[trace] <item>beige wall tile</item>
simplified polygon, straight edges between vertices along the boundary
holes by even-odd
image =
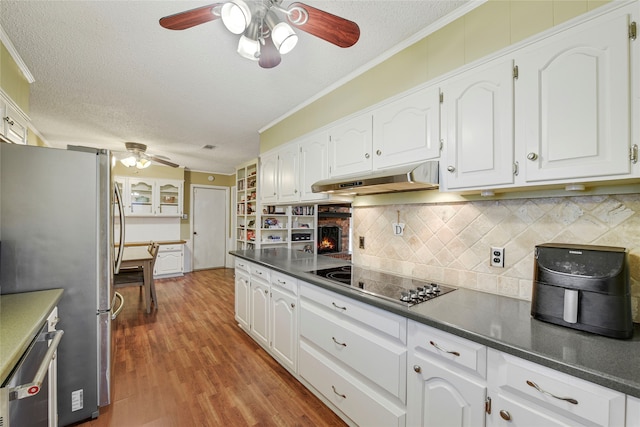
[[[512,44],[525,39],[549,28],[554,25],[554,9],[552,1],[534,0],[525,0],[521,1],[511,1],[511,42]]]
[[[464,16],[465,28],[465,64],[485,56],[493,52],[503,48],[510,44],[510,10],[511,2],[506,1],[494,0],[486,3],[470,12]]]

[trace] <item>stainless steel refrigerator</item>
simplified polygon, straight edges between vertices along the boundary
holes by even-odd
[[[111,177],[111,154],[107,151],[72,146],[68,150],[0,143],[0,293],[5,294],[57,288],[66,290],[58,306],[60,320],[58,327],[66,332],[58,347],[58,408],[59,424],[64,426],[82,420],[98,416],[99,407],[109,404],[111,399],[112,308],[116,304],[113,283],[114,266],[119,254],[114,252],[114,188]]]

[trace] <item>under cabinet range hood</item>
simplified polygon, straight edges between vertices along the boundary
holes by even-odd
[[[439,162],[435,160],[416,164],[356,176],[336,178],[320,181],[313,184],[311,189],[315,193],[324,193],[346,195],[365,195],[409,191],[438,189],[439,185]]]

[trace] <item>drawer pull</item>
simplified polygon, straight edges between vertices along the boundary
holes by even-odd
[[[348,307],[339,306],[334,303],[336,302],[332,302],[332,305],[336,308],[340,309],[341,310],[345,310],[346,312],[347,308]]]
[[[511,420],[511,416],[508,411],[504,410],[500,410],[499,415],[500,413],[501,418],[507,421],[509,421]]]
[[[277,279],[277,281],[278,283],[283,285],[287,283],[286,281],[283,281],[279,279]]]
[[[460,353],[455,351],[449,351],[445,349],[444,349],[434,342],[430,340],[430,344],[436,348],[438,350],[446,353],[451,354],[458,357],[460,356]]]
[[[346,343],[342,343],[337,341],[334,336],[333,338],[332,336],[332,340],[335,341],[333,342],[341,346],[346,347],[347,345]]]
[[[576,405],[578,404],[578,401],[572,398],[564,397],[557,396],[541,388],[535,383],[527,379],[526,384],[534,388],[541,393],[554,398],[556,399],[563,400]]]
[[[337,391],[335,387],[335,386],[331,385],[333,386],[331,386],[334,393],[339,396],[345,399],[346,399],[346,395],[339,393]]]

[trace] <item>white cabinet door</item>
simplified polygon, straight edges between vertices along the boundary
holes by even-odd
[[[443,426],[458,427],[480,427],[485,425],[485,403],[487,387],[479,381],[474,380],[469,376],[457,372],[452,368],[436,362],[431,358],[421,354],[410,355],[407,401],[407,426],[428,426],[439,427]]]
[[[158,216],[180,216],[183,212],[183,181],[167,180],[157,180],[157,194],[155,202],[157,207],[156,211]]]
[[[440,155],[440,112],[439,87],[429,87],[418,91],[385,105],[374,111],[373,122],[373,169],[386,168],[436,158]]]
[[[295,202],[299,200],[299,193],[298,188],[299,184],[298,157],[298,148],[296,144],[288,144],[278,151],[277,194],[277,200],[280,202]]]
[[[492,412],[487,418],[487,426],[492,427],[514,427],[575,427],[586,426],[586,425],[567,418],[555,413],[539,408],[532,407],[522,402],[515,398],[510,398],[499,393],[491,395],[491,402]]]
[[[628,24],[630,16],[618,13],[600,18],[538,42],[516,58],[519,74],[516,86],[516,124],[518,143],[526,148],[519,161],[527,182],[581,178],[626,174],[630,172],[629,150],[630,144],[630,80]]]
[[[2,117],[2,122],[0,122],[0,132],[10,141],[17,144],[27,144],[27,125],[13,108],[0,99],[0,114]]]
[[[243,329],[248,332],[250,331],[250,325],[251,321],[250,314],[251,313],[250,302],[251,297],[250,290],[250,279],[248,274],[240,269],[236,268],[235,273],[235,318]]]
[[[270,202],[272,203],[277,201],[278,156],[277,153],[271,153],[269,154],[260,156],[260,197],[262,202]]]
[[[279,362],[293,372],[296,372],[297,366],[297,346],[298,342],[297,307],[297,301],[296,296],[272,286],[271,291],[270,324],[271,328],[270,343],[270,349]]]
[[[165,276],[163,277],[182,275],[183,271],[183,245],[161,245],[157,257],[154,268],[154,277],[158,277]]]
[[[370,171],[372,167],[372,114],[364,114],[351,119],[346,122],[336,126],[329,130],[329,136],[330,140],[329,147],[330,176],[335,177]]]
[[[257,280],[252,277],[251,280],[251,299],[250,304],[251,332],[255,340],[265,348],[268,348],[269,344],[269,291],[270,291],[268,283]]]
[[[299,143],[299,160],[300,172],[299,179],[300,201],[310,201],[327,199],[329,195],[321,193],[313,193],[310,188],[314,183],[329,178],[328,155],[328,132],[319,132],[303,139]]]
[[[443,132],[446,132],[445,148],[446,154],[442,174],[446,189],[480,188],[513,183],[513,69],[511,60],[500,59],[479,67],[471,69],[451,79],[443,88],[444,98],[443,107],[446,115],[443,121]]]
[[[135,179],[129,178],[128,181],[129,197],[130,207],[128,215],[135,216],[152,216],[156,214],[154,200],[155,202],[155,193],[156,181],[152,179]]]

